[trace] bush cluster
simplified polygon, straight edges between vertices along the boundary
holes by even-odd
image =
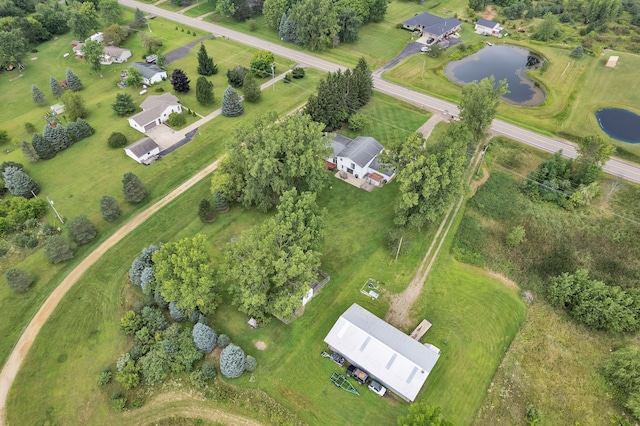
[[[31,286],[33,284],[34,280],[33,276],[26,271],[16,268],[11,268],[5,271],[5,276],[8,286],[14,291],[18,293],[22,293],[27,291]]]

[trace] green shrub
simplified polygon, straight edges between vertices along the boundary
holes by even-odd
[[[74,243],[70,241],[66,238],[60,235],[54,235],[47,238],[45,245],[45,255],[50,262],[54,264],[60,263],[72,258],[76,247]]]
[[[122,148],[126,146],[128,142],[127,139],[125,135],[119,132],[113,132],[110,136],[108,140],[108,144],[110,148]]]
[[[83,245],[88,243],[92,241],[97,235],[97,229],[93,223],[85,216],[81,214],[81,216],[76,217],[67,223],[68,230],[75,243],[79,245]]]
[[[32,234],[28,232],[24,232],[19,234],[14,238],[14,242],[18,247],[23,248],[29,249],[37,247],[38,243],[38,239]]]
[[[129,407],[133,409],[140,408],[144,405],[144,398],[140,397],[137,398],[132,400]]]
[[[213,379],[217,375],[217,371],[214,363],[206,363],[202,365],[201,370],[204,378],[207,380]]]
[[[166,122],[167,125],[173,128],[181,127],[182,126],[186,124],[186,117],[180,113],[174,112],[169,115],[169,116]]]
[[[236,378],[241,376],[245,369],[246,356],[243,350],[235,345],[231,344],[222,350],[220,357],[220,370],[223,375],[228,378]]]
[[[7,283],[12,290],[18,293],[22,293],[27,291],[30,288],[34,281],[34,279],[28,272],[21,269],[15,268],[11,268],[5,271],[5,276]]]
[[[304,77],[305,75],[305,71],[303,68],[299,67],[294,67],[291,72],[291,76],[295,79],[300,79]]]
[[[523,226],[519,225],[514,227],[507,236],[506,241],[507,246],[513,248],[518,247],[523,241],[525,237],[525,230]]]
[[[348,120],[348,128],[353,131],[358,131],[364,128],[367,123],[367,118],[364,114],[358,113],[351,115]]]
[[[246,21],[246,25],[247,24],[249,30],[252,32],[256,31],[258,27],[257,24],[256,20],[252,18],[251,18]]]
[[[126,405],[127,401],[126,398],[120,398],[112,400],[112,405],[113,409],[117,412],[121,412],[125,410]]]
[[[249,355],[246,357],[245,364],[245,370],[249,372],[253,372],[257,367],[257,361],[253,356]]]
[[[97,378],[96,381],[97,385],[102,386],[106,385],[107,384],[111,381],[113,375],[110,369],[107,368],[99,373]]]
[[[224,348],[228,346],[231,342],[230,338],[229,336],[225,334],[221,334],[220,336],[219,334],[217,341],[217,345],[222,348]]]

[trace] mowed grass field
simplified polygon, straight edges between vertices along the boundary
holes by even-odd
[[[258,359],[259,367],[253,375],[230,381],[240,386],[261,388],[309,424],[392,424],[398,415],[406,412],[409,405],[391,395],[383,399],[361,387],[359,397],[335,388],[328,379],[336,365],[319,356],[325,346],[322,340],[340,314],[355,302],[383,317],[388,307],[386,300],[372,301],[358,292],[369,276],[380,279],[391,293],[400,292],[412,277],[433,235],[433,226],[414,235],[411,252],[396,262],[383,246],[384,230],[391,225],[396,187],[394,183],[369,194],[335,179],[331,189],[326,189],[319,200],[329,211],[327,235],[322,266],[331,276],[331,280],[307,307],[303,316],[289,326],[275,321],[257,330],[249,330],[244,316],[226,303],[213,315],[211,323],[216,331],[228,334],[249,353]],[[219,259],[221,251],[231,238],[264,219],[264,214],[235,207],[212,224],[204,226],[196,217],[192,206],[208,194],[208,182],[202,182],[165,208],[100,259],[70,292],[42,330],[29,354],[10,395],[8,413],[11,424],[48,422],[52,423],[127,424],[135,412],[125,416],[111,412],[108,396],[94,383],[97,373],[114,362],[129,344],[118,328],[118,320],[127,308],[127,295],[132,291],[126,277],[131,260],[145,245],[182,238],[201,231],[207,236],[213,259]],[[442,347],[443,354],[418,399],[443,405],[448,416],[460,420],[473,418],[495,369],[522,319],[524,309],[515,291],[480,273],[454,265],[450,260],[438,263],[416,314],[430,318],[435,324],[424,340]],[[210,401],[194,402],[194,413],[199,407],[216,406]],[[160,419],[146,416],[135,421],[144,424]],[[258,340],[268,344],[264,352],[254,348]],[[158,387],[151,394],[161,393],[163,388]]]

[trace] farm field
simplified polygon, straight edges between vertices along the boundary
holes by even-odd
[[[325,347],[322,340],[337,318],[351,303],[356,302],[380,316],[389,308],[385,300],[371,301],[358,291],[369,276],[379,279],[390,294],[401,291],[411,278],[435,230],[430,227],[412,236],[412,249],[395,263],[383,245],[384,229],[389,227],[393,213],[394,183],[370,194],[335,179],[319,199],[329,212],[327,238],[321,267],[331,275],[331,280],[307,307],[304,315],[289,326],[274,321],[255,331],[246,326],[246,317],[225,303],[210,320],[215,330],[230,335],[233,340],[258,359],[259,366],[252,378],[247,375],[231,382],[241,387],[262,389],[304,421],[313,424],[340,424],[378,421],[389,425],[409,406],[393,397],[381,398],[363,389],[359,397],[347,394],[335,388],[328,379],[336,366],[319,355]],[[180,238],[200,232],[207,235],[210,251],[217,260],[225,244],[242,230],[263,220],[264,214],[236,207],[210,225],[204,225],[190,212],[200,199],[208,194],[208,182],[202,182],[165,208],[100,259],[64,299],[37,339],[11,392],[8,414],[12,423],[20,424],[27,419],[54,422],[59,421],[101,423],[107,419],[115,425],[125,416],[109,411],[108,396],[95,385],[96,374],[110,364],[127,348],[127,341],[118,329],[118,321],[133,299],[134,291],[126,277],[131,259],[146,245]],[[447,403],[448,413],[458,419],[472,419],[479,406],[479,399],[468,399],[469,386],[478,396],[483,394],[505,350],[523,318],[524,307],[516,292],[491,278],[448,261],[438,265],[438,276],[447,275],[448,279],[437,278],[428,288],[441,297],[428,303],[459,303],[459,315],[443,307],[441,312],[431,304],[420,305],[415,315],[434,319],[434,327],[424,339],[442,347],[443,354],[419,399],[434,403],[444,395],[456,395]],[[469,319],[486,316],[493,325],[489,327],[461,320],[461,315]],[[460,291],[445,294],[453,281],[458,283]],[[254,348],[257,341],[264,341],[268,348],[262,352]],[[304,379],[290,372],[297,370],[304,366]],[[160,394],[166,389],[158,387],[151,394]],[[138,422],[145,423],[160,419],[144,418]],[[211,400],[193,406],[212,405]],[[35,386],[39,388],[36,396],[31,393]],[[379,212],[375,215],[368,214],[373,209]],[[459,369],[461,362],[468,368]]]

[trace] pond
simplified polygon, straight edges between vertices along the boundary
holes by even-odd
[[[640,143],[640,116],[628,110],[615,108],[606,108],[598,110],[595,114],[598,122],[603,131],[611,137],[623,142],[635,144]]]
[[[503,98],[506,102],[523,106],[535,106],[540,104],[544,101],[546,96],[543,90],[533,81],[526,76],[526,71],[539,67],[544,60],[526,49],[505,45],[495,45],[486,47],[479,51],[460,60],[448,63],[444,73],[447,78],[458,84],[464,85],[494,75],[496,82],[507,78],[509,92]]]

